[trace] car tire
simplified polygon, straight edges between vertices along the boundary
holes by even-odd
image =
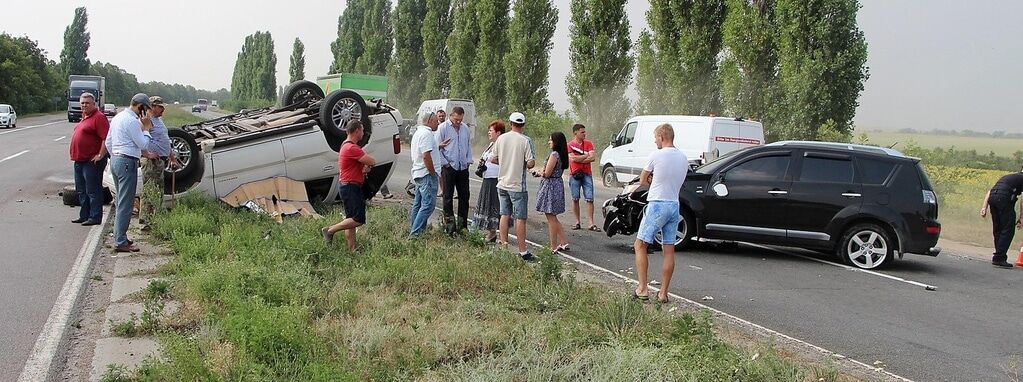
[[[319,120],[321,129],[328,133],[337,137],[343,141],[347,135],[345,128],[349,120],[357,119],[361,121],[364,127],[364,136],[358,145],[363,146],[369,141],[372,134],[372,129],[369,122],[369,111],[364,100],[358,93],[348,90],[337,90],[328,95],[321,106]]]
[[[62,200],[63,204],[69,206],[73,207],[80,206],[80,201],[78,195],[78,193],[73,185],[68,185],[63,188],[60,193]]]
[[[614,167],[608,164],[602,171],[602,182],[605,187],[618,187],[621,185],[617,180]]]
[[[202,172],[197,170],[202,160],[201,151],[193,136],[181,129],[172,128],[167,130],[172,150],[180,165],[176,171],[164,170],[164,194],[176,194],[185,191],[198,182]]]
[[[845,264],[862,269],[875,269],[889,265],[894,259],[894,246],[887,231],[877,224],[867,223],[854,225],[843,233],[836,249],[836,254]]]
[[[281,106],[284,107],[298,104],[311,103],[324,98],[323,90],[316,84],[310,81],[300,80],[292,83],[287,86],[282,93]]]
[[[692,213],[683,207],[680,212],[680,219],[678,227],[678,236],[675,241],[675,246],[676,250],[681,250],[687,248],[690,244],[691,239],[695,236],[695,220],[692,215]],[[654,245],[659,247],[663,244],[659,233],[654,236]]]

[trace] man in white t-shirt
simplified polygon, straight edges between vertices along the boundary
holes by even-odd
[[[525,118],[522,113],[514,112],[508,117],[512,127],[511,131],[500,135],[495,142],[492,151],[491,162],[500,165],[497,184],[501,218],[499,228],[501,242],[506,245],[508,241],[508,231],[511,220],[514,219],[518,244],[519,255],[526,261],[534,261],[535,257],[527,250],[525,238],[526,234],[526,221],[528,214],[528,194],[526,186],[526,172],[535,166],[535,152],[530,138],[522,133],[525,123]]]
[[[411,140],[411,157],[412,161],[411,176],[415,185],[414,199],[410,212],[410,237],[417,237],[425,231],[436,202],[438,188],[440,167],[436,160],[440,156],[434,133],[438,126],[436,114],[432,112],[424,115]]]
[[[680,219],[679,194],[688,170],[688,160],[682,152],[673,146],[674,136],[673,127],[669,124],[663,124],[655,127],[654,138],[658,150],[650,155],[649,163],[644,169],[640,176],[641,185],[649,186],[648,201],[637,235],[634,247],[639,286],[634,292],[633,297],[643,300],[650,299],[647,284],[648,257],[647,253],[648,245],[653,242],[656,234],[661,233],[664,258],[662,265],[662,286],[657,297],[660,302],[667,302],[670,283],[675,264],[674,255],[674,244]]]

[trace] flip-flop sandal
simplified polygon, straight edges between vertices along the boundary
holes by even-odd
[[[575,230],[579,230],[581,229],[581,225],[580,224],[576,224],[570,229]]]
[[[663,299],[663,300],[659,298],[658,296],[657,301],[662,304],[666,304],[670,302],[671,301],[667,298]]]
[[[556,251],[560,252],[562,251],[566,252],[571,250],[567,244],[566,245],[562,245],[557,247]]]
[[[650,296],[648,295],[642,296],[637,294],[637,293],[634,289],[632,292],[632,297],[633,299],[637,299],[643,301],[648,301]]]
[[[592,225],[587,229],[594,232],[601,232],[601,229],[595,225]]]

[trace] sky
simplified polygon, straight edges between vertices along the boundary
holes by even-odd
[[[861,96],[855,123],[862,128],[897,129],[901,128],[1023,132],[1023,126],[1015,115],[1022,95],[1023,24],[1017,18],[1023,11],[1023,2],[1015,0],[861,0],[862,8],[857,18],[868,43],[868,62],[870,77]],[[63,30],[73,20],[74,8],[87,5],[91,37],[90,60],[110,62],[136,75],[139,80],[188,84],[211,90],[229,87],[236,57],[246,36],[258,30],[270,31],[275,41],[278,85],[286,85],[292,42],[298,36],[306,46],[306,73],[310,80],[326,72],[332,59],[329,46],[336,37],[338,19],[346,2],[318,0],[170,1],[75,0],[41,1],[7,0],[0,32],[35,39],[54,61],[58,60],[63,44]],[[554,0],[559,16],[551,59],[549,87],[551,101],[559,111],[569,108],[564,81],[570,69],[568,56],[570,15],[569,0]],[[650,6],[647,0],[629,0],[628,11],[634,41],[646,26],[645,15]]]

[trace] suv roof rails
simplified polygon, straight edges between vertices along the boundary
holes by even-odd
[[[903,158],[909,157],[895,149],[858,144],[834,142],[806,141],[781,141],[771,143],[765,146],[785,146],[789,145],[800,146],[811,146],[824,147],[836,149],[846,149],[852,151],[864,152]]]

